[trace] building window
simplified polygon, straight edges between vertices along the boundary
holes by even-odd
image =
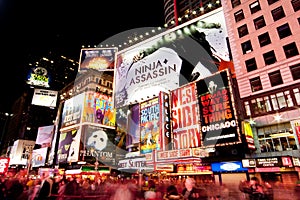
[[[273,72],[272,72],[268,74],[269,76],[270,82],[272,87],[282,84],[283,84],[282,76],[281,75],[280,70],[278,70]]]
[[[277,26],[277,31],[280,39],[282,39],[291,35],[292,34],[288,23],[282,25],[278,27]]]
[[[240,0],[231,0],[232,6],[232,8],[234,8],[239,5],[241,4]]]
[[[252,92],[255,92],[263,89],[262,86],[261,82],[260,77],[256,77],[251,79],[250,78],[250,83]]]
[[[297,65],[290,66],[290,70],[293,78],[293,80],[299,80],[300,78],[300,64],[295,64]]]
[[[288,58],[295,56],[300,54],[299,53],[295,42],[291,43],[287,45],[283,46],[284,51],[287,59]]]
[[[252,14],[253,14],[261,10],[261,8],[259,2],[260,1],[255,1],[255,2],[249,5],[251,13]]]
[[[257,66],[255,58],[251,58],[251,59],[245,61],[246,66],[247,70],[247,72],[249,72],[253,71],[257,69]]]
[[[263,98],[255,98],[257,99],[252,99],[251,101],[251,105],[255,115],[266,113],[266,109],[265,104]]]
[[[244,19],[245,17],[243,11],[244,10],[240,10],[238,11],[235,13],[234,14],[236,23],[237,22],[238,22]]]
[[[265,60],[265,65],[270,65],[276,62],[276,57],[273,49],[272,51],[270,51],[266,53],[263,54],[264,62]]]
[[[295,12],[299,10],[300,10],[300,0],[292,0],[291,3]]]
[[[274,21],[276,21],[286,16],[285,15],[285,14],[282,6],[279,7],[271,11],[273,18]]]
[[[280,0],[268,0],[268,4],[270,5]]]
[[[261,153],[262,152],[271,152],[284,151],[297,150],[297,147],[294,135],[291,126],[292,125],[288,122],[289,123],[278,123],[274,125],[262,127],[257,128],[258,139],[260,146]]]
[[[247,101],[244,102],[244,107],[246,112],[246,116],[251,116],[251,112],[249,102]]]
[[[238,28],[238,33],[240,38],[248,34],[249,33],[248,30],[246,23],[245,25],[242,25],[242,26]]]
[[[270,37],[268,32],[267,32],[265,33],[264,33],[258,36],[259,44],[260,42],[260,47],[266,46],[267,45],[271,43]]]
[[[243,54],[246,54],[253,51],[251,41],[249,40],[241,44],[242,48]]]
[[[257,30],[265,26],[266,26],[266,24],[263,16],[261,16],[253,20],[256,31]]]
[[[297,105],[300,105],[300,93],[299,88],[294,88],[293,91],[294,95]]]

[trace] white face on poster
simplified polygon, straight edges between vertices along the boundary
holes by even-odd
[[[101,130],[99,130],[94,132],[93,132],[91,136],[89,137],[87,141],[87,145],[90,146],[94,147],[96,150],[101,151],[106,148],[108,140],[108,137],[105,131]]]

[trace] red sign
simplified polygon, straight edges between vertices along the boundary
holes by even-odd
[[[201,140],[199,119],[198,104],[197,96],[195,87],[196,87],[195,83],[192,83],[172,91],[171,96],[171,102],[172,108],[171,112],[174,142],[174,149],[183,149],[191,147],[201,147]]]
[[[10,158],[0,158],[0,173],[1,175],[6,173],[8,170]]]

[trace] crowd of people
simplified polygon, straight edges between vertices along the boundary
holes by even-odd
[[[134,179],[124,178],[115,180],[113,179],[103,179],[99,176],[92,179],[75,176],[66,176],[51,177],[46,173],[37,178],[14,177],[14,178],[1,177],[0,182],[0,199],[7,200],[72,200],[70,199],[101,200],[224,200],[237,199],[232,197],[226,184],[217,185],[217,184],[210,182],[203,184],[196,183],[194,178],[188,177],[183,180],[176,180],[165,182],[152,179],[143,182],[144,187],[139,187],[138,180]],[[258,178],[252,177],[249,181],[245,180],[241,181],[237,189],[244,195],[243,199],[252,200],[274,200],[274,195],[272,185],[266,182],[261,183]]]

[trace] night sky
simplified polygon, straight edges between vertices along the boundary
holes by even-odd
[[[9,112],[12,104],[22,93],[25,83],[26,73],[25,66],[27,66],[30,55],[37,56],[46,56],[50,51],[62,54],[71,58],[79,61],[80,51],[83,45],[97,45],[109,38],[121,32],[144,27],[163,27],[164,22],[163,7],[163,0],[153,0],[141,1],[133,0],[129,1],[115,0],[104,1],[96,0],[79,1],[59,0],[31,0],[27,1],[19,0],[0,0],[0,42],[2,50],[0,54],[1,68],[1,91],[0,112]]]

